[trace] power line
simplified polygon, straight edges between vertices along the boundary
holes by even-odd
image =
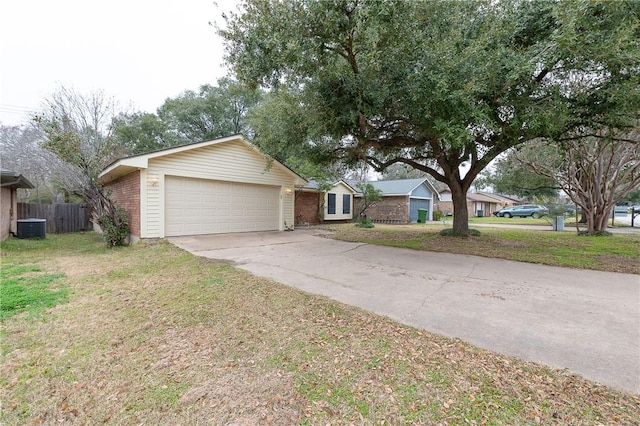
[[[6,112],[17,113],[35,113],[36,109],[31,108],[23,106],[14,105],[8,104],[0,104],[0,111]]]

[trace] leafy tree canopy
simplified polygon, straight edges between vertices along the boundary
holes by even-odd
[[[227,58],[239,80],[268,88],[274,97],[284,97],[273,104],[288,109],[291,120],[284,121],[292,138],[278,141],[296,151],[301,143],[314,151],[316,158],[339,159],[349,165],[363,160],[380,172],[397,163],[407,164],[450,186],[455,210],[454,228],[460,233],[468,233],[466,194],[476,176],[498,155],[525,141],[539,138],[559,140],[571,130],[589,126],[624,126],[640,109],[639,83],[640,58],[638,21],[640,2],[544,1],[414,1],[290,0],[275,2],[267,0],[244,0],[239,12],[226,16],[227,27],[219,31],[226,39]],[[465,174],[460,171],[463,162],[469,166]]]
[[[256,104],[260,98],[260,92],[246,89],[247,88],[230,79],[223,78],[218,81],[218,86],[202,85],[198,92],[187,90],[177,97],[172,99],[167,99],[158,110],[158,116],[178,139],[186,143],[211,139],[240,133],[250,134],[245,118],[249,108]]]
[[[260,91],[252,90],[231,79],[224,78],[217,81],[217,86],[203,85],[196,91],[187,90],[174,98],[167,98],[156,114],[135,112],[118,115],[113,121],[113,134],[119,144],[135,154],[241,133],[250,138],[253,133],[247,122],[248,111],[259,102],[262,96]]]
[[[478,177],[474,183],[475,187],[482,188],[491,187],[495,192],[504,194],[513,195],[527,199],[532,200],[557,197],[560,187],[552,178],[540,175],[519,161],[514,151],[510,151],[505,157],[496,160],[491,168],[485,169]],[[550,149],[550,145],[544,145],[539,148],[545,150]]]
[[[122,113],[113,119],[112,125],[114,138],[132,154],[136,154],[153,151],[164,148],[180,144],[179,138],[169,131],[167,124],[160,120],[154,113],[135,112],[133,113]]]

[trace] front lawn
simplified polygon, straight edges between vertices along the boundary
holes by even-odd
[[[571,232],[553,232],[549,230],[532,230],[478,227],[481,233],[479,237],[460,238],[440,236],[439,232],[447,226],[440,224],[432,224],[390,225],[376,224],[374,228],[368,229],[359,228],[351,224],[333,225],[325,227],[334,231],[334,237],[341,240],[408,248],[419,250],[445,252],[489,257],[558,266],[637,274],[640,274],[640,235],[617,234],[607,237],[597,237],[579,236]],[[545,220],[528,218],[519,220],[532,222]],[[501,220],[510,221],[515,219],[496,218]]]
[[[508,218],[492,216],[488,216],[484,217],[469,217],[469,224],[497,224],[520,225],[529,225],[552,226],[552,219],[547,216],[539,218],[534,218],[528,217],[524,218],[516,217]],[[571,224],[575,227],[575,218],[571,217],[565,217],[565,224]],[[453,218],[448,218],[447,222],[452,223]]]
[[[11,240],[1,244],[2,265],[12,265],[27,274],[56,276],[55,287],[67,289],[65,302],[34,314],[25,310],[2,318],[0,381],[1,403],[0,424],[13,425],[87,424],[278,425],[376,424],[497,424],[510,425],[542,424],[583,425],[606,424],[633,425],[640,416],[640,397],[588,381],[571,374],[479,349],[466,343],[412,328],[379,316],[258,277],[227,264],[198,258],[163,241],[107,250],[99,236],[89,233],[70,235],[48,235],[46,240]]]
[[[492,216],[488,216],[484,217],[469,217],[469,224],[490,224],[523,225],[539,225],[542,227],[552,227],[552,216],[545,216],[537,219],[530,217],[521,218],[517,217],[508,218]],[[575,216],[564,216],[565,229],[575,229],[576,220]],[[630,227],[619,218],[609,219],[609,226],[622,227],[620,228]],[[448,216],[445,223],[452,224],[453,218]],[[585,228],[585,224],[580,224],[581,229]]]

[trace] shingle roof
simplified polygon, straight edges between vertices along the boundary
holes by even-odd
[[[495,203],[499,203],[500,201],[494,197],[481,193],[467,193],[467,198],[468,200],[484,202]]]
[[[403,179],[397,180],[373,181],[365,182],[371,184],[374,188],[382,191],[383,196],[400,195],[408,195],[421,184],[426,183],[430,190],[437,194],[437,192],[431,183],[425,178],[418,178],[414,179]],[[357,188],[356,185],[358,182],[349,181],[350,186]]]
[[[306,189],[320,190],[319,189],[320,185],[325,182],[323,182],[312,180],[308,180],[306,185],[305,185],[301,188]],[[335,186],[341,182],[346,185],[355,192],[357,192],[357,189],[350,184],[350,182],[345,181],[341,179],[340,180],[333,182],[331,182],[331,185]]]

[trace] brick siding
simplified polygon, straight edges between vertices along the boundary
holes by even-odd
[[[453,215],[453,201],[437,201],[435,206],[435,210],[439,210],[443,212],[443,214],[448,215]],[[467,201],[468,217],[472,217],[476,216],[476,212],[473,209],[473,201]]]
[[[318,215],[320,203],[319,201],[322,194],[317,192],[309,191],[296,191],[295,196],[295,225],[309,224],[312,225],[320,223]]]
[[[372,206],[368,208],[365,214],[367,218],[375,222],[409,223],[409,205],[407,196],[387,196]],[[354,201],[355,206],[354,209],[355,212],[359,211],[360,206],[362,201],[362,197],[356,197]]]
[[[140,172],[138,171],[120,177],[104,186],[110,191],[110,198],[129,213],[129,224],[131,237],[136,239],[140,237]]]

